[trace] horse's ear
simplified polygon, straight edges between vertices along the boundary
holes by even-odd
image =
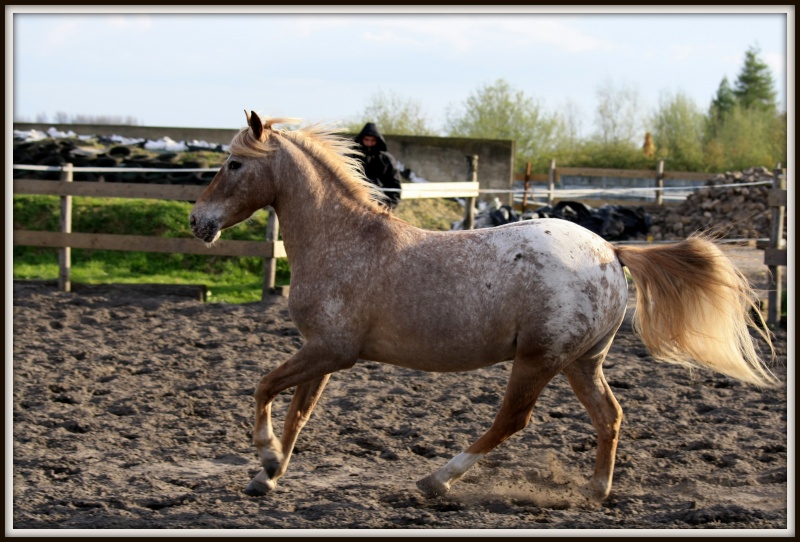
[[[247,116],[249,125],[251,129],[256,140],[261,141],[263,137],[264,133],[264,128],[263,123],[255,111],[251,111],[251,113]]]

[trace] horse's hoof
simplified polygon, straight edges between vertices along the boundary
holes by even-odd
[[[599,502],[606,500],[610,493],[610,488],[606,483],[591,481],[587,485],[582,487],[580,491],[585,498]]]
[[[275,488],[276,484],[273,480],[270,480],[266,483],[259,481],[261,480],[253,479],[243,491],[247,495],[253,497],[262,497]]]
[[[422,491],[426,498],[433,498],[446,495],[450,489],[449,484],[446,484],[436,479],[434,474],[420,480],[416,484],[418,489]]]

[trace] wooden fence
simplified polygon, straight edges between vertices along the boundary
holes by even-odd
[[[569,167],[556,167],[556,161],[551,159],[548,174],[532,174],[530,164],[527,164],[525,173],[516,173],[513,180],[524,182],[524,187],[522,209],[526,209],[528,202],[528,197],[531,192],[531,182],[547,182],[547,197],[548,205],[554,205],[555,187],[560,181],[560,176],[614,177],[621,178],[653,179],[656,204],[663,204],[664,179],[676,179],[692,181],[706,181],[715,174],[709,173],[683,172],[672,172],[664,170],[664,162],[660,161],[655,170],[635,170],[603,168]]]
[[[768,194],[768,204],[772,209],[772,215],[769,245],[765,250],[765,257],[764,262],[769,268],[769,276],[767,318],[767,323],[772,326],[778,325],[781,319],[782,309],[783,267],[787,267],[787,252],[783,232],[787,200],[786,179],[786,172],[778,164],[774,170],[773,181],[773,187]]]
[[[283,242],[278,239],[279,227],[275,213],[270,211],[264,241],[218,240],[212,247],[195,238],[174,238],[113,234],[91,234],[72,231],[72,197],[119,198],[196,201],[206,187],[194,185],[175,185],[73,181],[74,173],[86,168],[73,168],[71,164],[66,164],[61,170],[61,181],[25,179],[13,179],[13,194],[55,195],[61,197],[60,232],[13,230],[13,245],[59,248],[59,290],[70,291],[71,248],[230,256],[248,256],[265,258],[263,298],[277,291],[275,287],[276,259],[286,257]],[[401,183],[401,198],[408,199],[438,197],[468,197],[473,203],[478,194],[478,182],[457,183]]]

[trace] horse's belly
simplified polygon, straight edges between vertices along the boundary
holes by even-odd
[[[378,361],[411,369],[440,372],[455,372],[472,370],[515,358],[514,336],[496,336],[476,341],[464,336],[432,337],[426,334],[416,334],[401,338],[386,338],[369,340],[365,344],[360,356],[363,359]]]

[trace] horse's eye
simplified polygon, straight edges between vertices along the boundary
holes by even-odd
[[[229,169],[234,170],[238,169],[240,168],[242,164],[241,163],[237,161],[231,160],[228,165]]]

